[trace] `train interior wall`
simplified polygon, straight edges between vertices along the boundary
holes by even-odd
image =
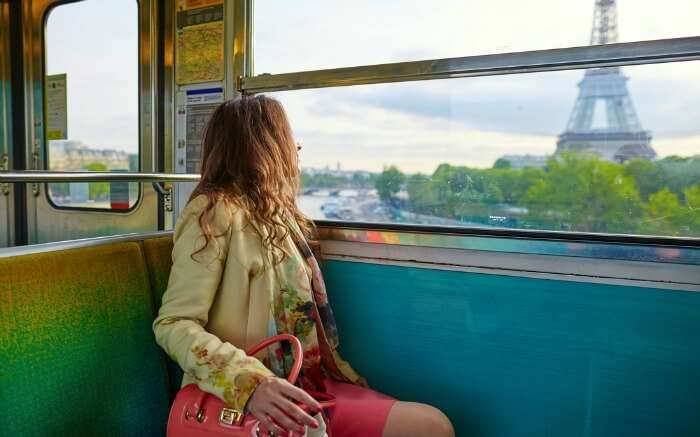
[[[685,291],[496,275],[333,260],[323,265],[339,327],[343,354],[372,385],[401,399],[431,403],[443,409],[453,421],[459,436],[601,436],[624,435],[647,436],[700,436],[699,400],[700,379],[695,376],[700,365],[700,293]]]

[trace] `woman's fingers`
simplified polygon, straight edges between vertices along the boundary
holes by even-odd
[[[296,422],[281,409],[275,406],[268,413],[275,422],[287,430],[291,432],[303,433],[304,429],[302,425]]]
[[[318,422],[301,408],[287,399],[281,398],[275,400],[276,405],[283,411],[293,419],[300,425],[307,425],[313,428],[318,428],[319,425]]]
[[[271,377],[263,380],[253,393],[248,404],[248,410],[264,425],[270,430],[279,432],[283,429],[292,432],[304,433],[304,426],[308,425],[313,428],[318,428],[319,424],[312,416],[304,411],[306,409],[310,410],[312,415],[317,411],[321,411],[321,406],[316,400],[303,390],[294,386],[284,379]],[[297,401],[300,405],[293,403]]]
[[[321,406],[318,401],[317,401],[305,391],[291,384],[286,384],[282,389],[283,394],[284,394],[296,401],[307,405],[312,411],[321,411]]]
[[[268,433],[272,431],[276,434],[280,435],[286,431],[278,426],[268,415],[264,413],[256,414],[255,412],[251,412],[260,422]]]

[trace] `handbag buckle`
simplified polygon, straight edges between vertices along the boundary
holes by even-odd
[[[203,422],[205,418],[205,412],[203,408],[199,408],[194,416],[199,423]],[[193,417],[189,410],[185,410],[185,419],[189,421],[193,418]]]
[[[229,408],[223,408],[220,413],[219,418],[220,423],[228,425],[232,425],[239,422],[242,417],[242,413],[237,410]]]

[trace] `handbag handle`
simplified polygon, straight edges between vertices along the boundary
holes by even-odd
[[[301,343],[297,337],[289,334],[280,334],[266,339],[246,351],[246,355],[254,355],[263,349],[274,343],[285,341],[289,341],[292,347],[294,359],[293,365],[287,378],[288,381],[293,384],[296,382],[302,366],[303,356],[303,352]]]
[[[294,361],[291,371],[287,378],[290,383],[294,384],[301,370],[303,358],[303,351],[301,343],[295,336],[288,334],[280,334],[266,339],[246,351],[246,355],[253,355],[265,348],[274,343],[285,341],[289,341],[292,346]],[[210,394],[203,391],[201,391],[194,404],[198,406],[196,416],[199,421],[201,421],[203,417],[203,404],[206,397]]]

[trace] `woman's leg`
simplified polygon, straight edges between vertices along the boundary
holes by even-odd
[[[425,436],[436,437],[454,437],[454,429],[448,417],[438,409],[428,405],[418,403],[397,401],[392,407],[388,415],[383,432],[382,437],[421,437]]]

